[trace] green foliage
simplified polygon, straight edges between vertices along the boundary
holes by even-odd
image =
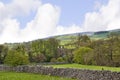
[[[120,58],[120,36],[112,33],[113,34],[111,34],[107,37],[109,38],[105,40],[101,39],[103,40],[92,41],[91,46],[92,49],[93,47],[94,57],[94,62],[93,60],[94,65],[100,65],[104,66],[102,65],[111,66],[120,66],[120,61],[119,63],[120,59],[119,56]]]
[[[64,59],[62,57],[58,57],[60,58],[57,58],[57,62],[64,62]]]
[[[86,64],[98,65],[113,66],[120,66],[120,30],[114,30],[112,31],[104,31],[95,33],[91,32],[78,34],[71,34],[54,37],[45,39],[41,39],[25,43],[6,44],[4,45],[8,45],[8,49],[12,50],[11,49],[16,51],[16,53],[20,53],[23,55],[28,55],[29,57],[30,62],[55,62],[60,60],[61,62],[61,59],[56,59],[62,56],[64,61],[70,63],[72,63],[73,61],[77,63]],[[4,46],[0,46],[0,63],[4,63],[3,62],[8,52],[6,48]],[[82,50],[78,50],[81,48],[83,48]],[[86,47],[88,50],[88,51],[85,49]],[[12,44],[12,48],[11,46]],[[74,51],[76,52],[73,52]],[[74,56],[74,59],[73,58]]]
[[[28,52],[30,57],[30,61],[32,61],[33,60],[33,56],[34,58],[35,62],[36,61],[34,56],[41,55],[40,54],[42,53],[46,58],[47,59],[43,61],[45,61],[50,62],[51,58],[55,57],[56,59],[57,55],[57,51],[59,43],[59,40],[58,40],[54,38],[48,38],[50,39],[41,40],[37,40],[32,42],[31,44]],[[37,58],[38,58],[38,57],[37,56]],[[34,61],[33,61],[33,62],[34,62]]]
[[[46,41],[45,46],[45,54],[47,58],[48,63],[51,59],[51,58],[55,57],[53,58],[57,58],[58,54],[57,56],[57,51],[59,44],[59,40],[58,40],[54,38],[50,38]]]
[[[4,63],[5,64],[12,66],[24,65],[29,63],[28,56],[24,55],[21,53],[14,50],[10,50],[5,58]]]
[[[66,78],[58,77],[46,75],[35,74],[27,73],[23,73],[9,72],[0,72],[0,80],[75,80],[77,79]]]
[[[92,51],[92,49],[87,47],[82,47],[74,51],[74,62],[82,64],[85,64],[85,60],[86,62],[85,58],[90,57],[87,55],[92,55],[90,54]]]
[[[77,39],[75,43],[76,48],[83,47],[88,47],[91,42],[91,40],[89,36],[85,35],[79,35],[78,34]]]
[[[45,62],[46,60],[46,56],[45,55],[40,53],[41,54],[37,54],[34,58],[35,62],[40,63],[41,62]]]
[[[6,56],[8,52],[8,47],[4,46],[5,45],[0,45],[0,64],[3,63]]]
[[[57,62],[56,58],[51,58],[50,62]]]
[[[68,54],[63,57],[65,61],[65,62],[72,63],[73,63],[73,54],[70,53]]]

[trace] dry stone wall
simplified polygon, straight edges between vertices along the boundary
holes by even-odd
[[[87,70],[76,69],[66,68],[55,68],[49,67],[39,66],[41,65],[37,66],[21,66],[15,67],[5,66],[1,65],[0,67],[0,71],[11,71],[20,72],[35,73],[46,75],[58,76],[63,77],[75,78],[79,80],[120,80],[120,72],[103,71],[99,71]]]

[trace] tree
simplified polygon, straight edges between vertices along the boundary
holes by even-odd
[[[86,35],[78,35],[77,38],[76,44],[75,42],[77,48],[81,47],[82,45],[82,47],[85,46],[87,47],[90,43],[91,42],[90,38]]]
[[[59,44],[59,40],[58,40],[54,38],[50,38],[47,40],[46,41],[44,45],[45,49],[45,55],[47,58],[48,63],[51,59],[51,58],[55,57],[53,58],[57,58],[58,57],[57,53]]]
[[[88,55],[92,55],[90,54],[93,50],[91,48],[87,47],[82,47],[74,51],[74,62],[82,64],[85,64],[86,58],[90,57],[88,56],[85,57],[86,53]],[[90,58],[90,60],[91,60],[91,59]]]
[[[35,62],[39,63],[40,62],[45,62],[46,60],[46,56],[44,54],[40,53],[41,54],[37,54],[34,58]]]
[[[73,53],[68,53],[62,57],[65,59],[65,62],[72,63],[73,63]]]
[[[10,50],[9,52],[8,50],[8,53],[6,57],[5,56],[4,64],[6,64],[12,66],[24,65],[29,63],[28,56],[24,55],[20,52],[18,52],[14,50]]]
[[[109,46],[109,49],[110,53],[109,51],[110,55],[110,59],[113,60],[113,55],[115,50],[113,49],[115,49],[117,44],[115,43],[119,41],[119,35],[116,33],[112,32],[112,34],[111,32],[109,36],[108,34],[109,41],[108,39],[109,44],[108,42]]]
[[[107,44],[108,45],[106,41],[102,40],[98,40],[94,42],[94,48],[93,46],[94,50],[94,65],[109,65],[110,61],[109,63],[110,60],[108,56],[108,52],[109,54],[108,50],[109,52],[108,48]]]
[[[114,65],[115,66],[120,66],[120,62],[119,63],[120,58],[118,58],[118,61],[117,58],[118,57],[120,57],[120,34],[118,33],[112,32],[112,34],[111,32],[109,36],[108,34],[108,40],[107,41],[108,43],[109,55],[112,65],[111,63],[112,67]],[[117,64],[116,65],[116,63],[117,63]],[[118,65],[118,64],[119,64],[119,65]]]
[[[8,47],[4,46],[5,45],[0,45],[0,64],[4,64],[3,63],[8,51]]]

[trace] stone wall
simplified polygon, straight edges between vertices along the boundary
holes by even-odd
[[[87,70],[76,69],[64,68],[54,68],[50,67],[38,66],[23,66],[13,67],[5,66],[1,65],[0,67],[0,71],[9,71],[22,72],[33,73],[37,73],[45,75],[59,76],[62,77],[77,78],[79,80],[120,80],[120,72],[103,71],[99,71]]]

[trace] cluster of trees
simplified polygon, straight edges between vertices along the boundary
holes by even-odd
[[[16,50],[9,50],[7,54],[7,55],[4,60],[4,64],[6,64],[12,66],[24,65],[29,63],[28,56],[24,54],[26,53],[24,53],[20,52]]]
[[[79,46],[74,52],[74,61],[77,63],[83,64],[96,65],[111,66],[120,66],[120,36],[116,34],[112,33],[107,37],[109,38],[105,39],[104,39],[92,41],[88,38],[86,38],[88,36],[79,36],[78,40]],[[84,39],[86,40],[81,40],[80,42],[80,39]],[[80,38],[80,37],[84,37],[84,38]]]
[[[59,42],[60,41],[54,38],[48,38],[50,39],[42,40],[38,40],[30,42],[24,43],[17,43],[12,45],[12,47],[9,47],[5,45],[0,45],[0,64],[4,64],[2,63],[14,66],[27,64],[29,63],[33,63],[48,62],[52,61],[55,62],[60,61],[62,62],[63,60],[60,54],[58,54]]]
[[[82,64],[97,65],[114,66],[120,66],[120,36],[116,34],[111,34],[107,37],[109,38],[98,40],[92,40],[86,35],[78,35],[77,38],[67,45],[68,46],[73,46],[75,47],[71,49],[64,47],[66,45],[60,45],[60,40],[58,40],[55,38],[51,38],[43,40],[38,40],[30,42],[24,43],[20,43],[15,45],[11,47],[5,45],[0,45],[0,64],[6,64],[14,66],[27,64],[29,63],[33,63],[50,62],[60,62],[77,63]]]
[[[25,46],[27,53],[28,53],[30,62],[37,62],[35,63],[44,62],[49,62],[54,59],[51,58],[58,58],[59,56],[57,52],[58,52],[57,49],[58,51],[59,42],[60,41],[54,38],[50,38],[46,40],[38,40],[34,41],[29,44],[30,43],[26,43],[26,48]]]

